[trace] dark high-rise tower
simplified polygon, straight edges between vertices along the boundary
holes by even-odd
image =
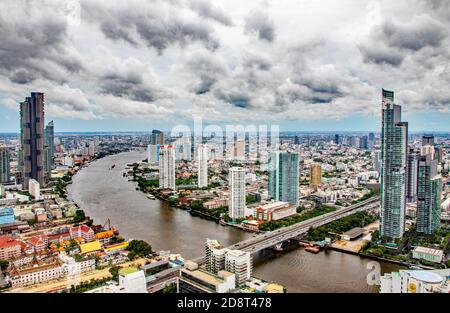
[[[164,133],[161,131],[157,130],[153,130],[151,136],[150,144],[155,145],[164,145]]]
[[[381,185],[380,235],[392,238],[400,238],[404,235],[405,225],[406,195],[406,179],[408,124],[401,121],[401,106],[394,104],[394,92],[382,89],[382,132],[381,136],[382,152]]]
[[[28,189],[28,184],[30,179],[34,179],[39,182],[41,186],[45,186],[46,175],[44,143],[44,93],[32,92],[31,97],[27,97],[20,105],[21,146],[22,164],[22,169],[23,189]]]
[[[425,134],[424,136],[423,134],[422,140],[422,144],[423,146],[428,145],[434,146],[434,135],[430,134]]]
[[[406,194],[407,202],[411,203],[412,202],[416,202],[417,198],[417,186],[418,164],[420,155],[419,152],[412,148],[409,150],[407,164],[407,171],[406,186],[407,190]]]
[[[437,160],[430,154],[428,154],[420,157],[418,169],[418,180],[417,203],[417,222],[416,224],[417,232],[430,235],[434,233],[440,226],[441,210],[441,196],[442,188],[441,177],[438,173],[437,168]]]

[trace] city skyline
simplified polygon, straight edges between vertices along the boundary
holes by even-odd
[[[2,0],[0,6],[0,184],[0,293],[113,293],[180,294],[174,301],[162,301],[166,307],[176,303],[177,308],[276,309],[271,293],[450,293],[450,1],[440,0],[282,0],[107,0]],[[225,294],[220,301],[207,300],[214,293]]]
[[[450,131],[446,122],[450,119],[448,84],[450,79],[448,64],[449,37],[448,6],[444,1],[397,1],[394,5],[387,1],[321,1],[320,5],[307,1],[285,1],[283,5],[275,1],[216,1],[188,0],[176,2],[155,0],[147,2],[135,0],[125,6],[120,2],[81,1],[72,1],[73,7],[68,9],[63,2],[52,2],[42,6],[39,1],[5,1],[3,5],[10,9],[0,12],[1,35],[10,49],[2,51],[0,67],[0,114],[5,117],[0,132],[18,131],[16,116],[22,95],[30,91],[46,93],[46,116],[60,126],[60,131],[132,131],[158,128],[175,123],[189,123],[193,115],[200,115],[208,123],[277,123],[284,130],[379,130],[380,111],[377,104],[377,93],[382,88],[396,90],[398,102],[416,131]],[[129,20],[123,25],[115,21]]]

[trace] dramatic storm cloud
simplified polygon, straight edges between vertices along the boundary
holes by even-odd
[[[397,102],[403,105],[405,112],[450,112],[450,26],[450,1],[401,0],[397,1],[323,0],[247,0],[132,0],[128,1],[74,0],[2,0],[0,4],[0,104],[3,108],[17,110],[19,102],[33,90],[46,92],[46,114],[50,117],[78,120],[141,119],[164,121],[168,129],[172,124],[190,120],[194,114],[212,122],[233,122],[240,121],[271,122],[325,120],[338,120],[363,117],[379,118],[380,104],[379,94],[382,87],[395,90]]]

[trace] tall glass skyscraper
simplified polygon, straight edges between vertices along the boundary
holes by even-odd
[[[440,227],[441,209],[441,194],[442,190],[441,177],[437,171],[437,161],[431,154],[420,157],[418,168],[418,178],[417,201],[417,220],[416,227],[417,232],[425,234],[432,234]]]
[[[417,176],[418,174],[418,164],[420,155],[419,152],[412,148],[409,150],[407,162],[407,183],[406,181],[407,187],[406,197],[408,203],[417,202],[417,184],[418,180]]]
[[[47,125],[45,129],[45,142],[44,142],[46,154],[46,169],[49,176],[54,166],[54,162],[53,157],[56,150],[54,143],[54,122],[52,121],[47,124]]]
[[[32,92],[30,97],[26,97],[25,101],[20,103],[21,141],[22,159],[21,163],[22,169],[23,189],[28,189],[28,184],[30,179],[35,179],[41,186],[45,186],[46,178],[46,172],[44,146],[44,94],[39,92]]]
[[[0,183],[6,183],[10,181],[10,159],[9,148],[5,146],[0,146]]]
[[[404,235],[405,225],[406,193],[406,181],[408,125],[407,123],[401,121],[401,106],[394,104],[394,92],[382,89],[382,132],[381,136],[382,146],[381,190],[380,230],[380,235],[391,238],[400,238]]]
[[[283,151],[276,151],[269,154],[269,169],[268,186],[269,196],[275,200],[278,201],[288,202],[293,205],[298,205],[299,199],[299,157],[298,153],[294,153]]]

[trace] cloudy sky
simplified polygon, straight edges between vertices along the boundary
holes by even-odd
[[[55,120],[57,131],[148,130],[155,128],[170,129],[174,124],[191,123],[194,116],[202,117],[205,123],[231,124],[258,123],[278,124],[282,130],[378,130],[380,115],[380,91],[382,87],[396,91],[396,102],[403,105],[404,115],[413,130],[450,131],[450,0],[399,0],[395,1],[329,0],[94,0],[67,1],[51,0],[1,0],[0,5],[0,131],[18,131],[18,103],[33,90],[46,92],[46,118]]]

